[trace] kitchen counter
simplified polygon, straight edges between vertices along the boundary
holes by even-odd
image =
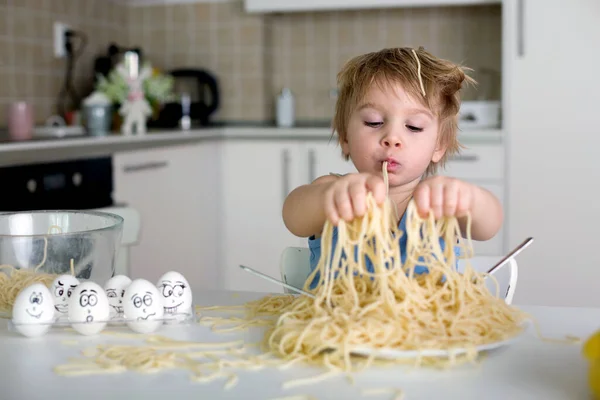
[[[244,127],[216,127],[188,130],[190,131],[170,130],[149,131],[146,135],[123,136],[118,134],[102,137],[89,137],[65,138],[6,143],[0,144],[0,166],[6,166],[67,160],[110,155],[116,152],[121,152],[160,147],[179,145],[202,141],[229,140],[289,140],[298,141],[309,140],[326,141],[331,139],[331,129],[324,127],[300,127],[286,128],[251,126]],[[461,142],[466,146],[470,144],[483,143],[502,144],[502,130],[466,130],[460,133]]]

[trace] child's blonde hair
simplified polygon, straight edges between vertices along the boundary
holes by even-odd
[[[355,57],[348,61],[337,75],[339,92],[333,120],[333,130],[337,133],[340,144],[346,140],[348,124],[351,114],[363,99],[372,84],[385,85],[391,83],[399,83],[410,96],[421,101],[421,103],[437,116],[439,123],[438,143],[447,149],[439,163],[430,163],[424,174],[429,175],[435,173],[438,167],[444,165],[449,156],[457,153],[461,147],[457,137],[458,114],[460,106],[459,92],[464,81],[474,84],[474,80],[465,74],[466,69],[450,61],[437,58],[420,47],[418,50],[410,48],[389,48]],[[345,154],[344,157],[348,160],[349,156]]]

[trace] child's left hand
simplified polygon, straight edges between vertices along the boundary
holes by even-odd
[[[477,188],[475,185],[453,178],[442,176],[434,176],[426,179],[419,183],[414,192],[414,198],[419,214],[423,217],[427,216],[431,210],[435,218],[437,219],[443,216],[450,216],[461,217],[467,215],[471,210],[476,192]]]

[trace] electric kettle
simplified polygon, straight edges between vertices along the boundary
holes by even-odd
[[[192,124],[203,126],[210,126],[210,116],[219,108],[220,102],[219,86],[216,77],[208,71],[203,69],[175,69],[168,72],[174,79],[174,92],[178,100],[173,102],[167,103],[163,106],[157,119],[153,121],[149,121],[149,126],[165,128],[174,128],[178,126],[180,121],[185,114],[189,114]],[[184,104],[185,108],[189,108],[184,114],[182,105],[181,98],[190,98],[189,105]]]

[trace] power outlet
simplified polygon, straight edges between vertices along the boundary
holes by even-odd
[[[66,33],[69,28],[66,24],[59,22],[55,22],[53,27],[54,33],[53,37],[54,41],[54,56],[57,58],[61,58],[66,56]]]

